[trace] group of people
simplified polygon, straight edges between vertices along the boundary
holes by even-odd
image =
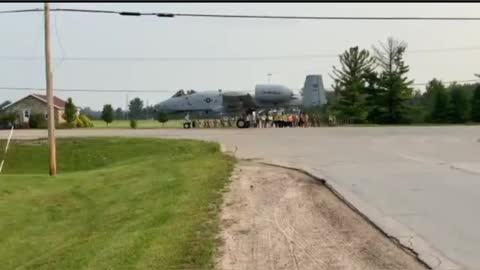
[[[274,128],[299,127],[303,128],[310,127],[317,127],[322,125],[320,114],[316,114],[308,115],[305,111],[295,112],[276,111],[259,113],[255,111],[250,111],[238,117],[225,117],[218,119],[192,120],[191,128],[233,128],[238,119],[243,119],[247,121],[250,128]],[[336,126],[336,120],[334,115],[329,115],[327,122],[328,126]]]
[[[277,113],[267,114],[269,113],[259,115],[254,112],[248,116],[248,120],[253,123],[253,127],[260,128],[273,128],[296,127],[307,127],[309,122],[309,115],[302,111],[298,114],[292,113]]]

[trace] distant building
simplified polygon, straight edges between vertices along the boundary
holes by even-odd
[[[29,119],[32,114],[43,114],[46,118],[48,117],[47,110],[47,99],[45,95],[31,94],[2,108],[2,110],[8,113],[12,113],[12,112],[16,114],[16,124],[28,123]],[[63,100],[57,97],[54,97],[54,120],[56,125],[65,122],[63,116],[65,108],[66,101]]]

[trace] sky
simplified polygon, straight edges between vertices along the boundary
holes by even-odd
[[[54,94],[62,98],[72,97],[77,106],[99,109],[106,103],[125,108],[127,99],[139,97],[151,105],[166,99],[179,89],[212,90],[233,90],[252,91],[256,84],[269,82],[267,74],[271,73],[271,83],[282,84],[296,91],[302,87],[306,74],[322,74],[326,89],[331,88],[332,66],[339,66],[338,54],[352,46],[369,49],[390,37],[405,41],[408,45],[405,61],[410,67],[409,77],[417,83],[429,82],[433,77],[446,81],[475,79],[473,73],[480,73],[480,21],[353,21],[251,20],[179,17],[167,18],[68,13],[52,13],[51,32],[54,60],[54,88],[95,89],[160,90],[165,92],[151,93],[119,93],[59,92]],[[112,9],[120,11],[233,14],[320,16],[413,16],[478,17],[480,9],[479,3],[308,3],[51,3],[52,8]],[[43,13],[23,13],[19,14],[0,14],[0,87],[25,87],[35,89],[45,89],[45,81],[43,17]],[[74,61],[62,60],[62,57],[130,57],[134,58],[167,57],[179,58],[218,57],[222,58],[288,56],[299,56],[304,55],[325,55],[321,57],[306,57],[273,59],[196,61]],[[0,103],[5,100],[16,100],[34,91],[13,91],[0,89]],[[1,3],[0,10],[23,8],[43,8],[43,3]],[[471,48],[467,49],[443,50],[451,48]]]

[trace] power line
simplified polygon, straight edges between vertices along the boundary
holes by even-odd
[[[139,93],[171,93],[177,91],[177,90],[137,90],[115,89],[69,89],[55,88],[56,93],[57,92],[85,92],[108,93],[130,93],[134,92]],[[45,91],[45,89],[43,88],[27,87],[15,87],[1,86],[0,90],[13,91]]]
[[[0,11],[0,14],[4,14],[17,13],[21,13],[38,12],[43,12],[43,9],[35,8],[37,9],[24,9],[10,10],[6,10]]]
[[[258,56],[236,57],[65,57],[61,60],[70,61],[113,61],[117,62],[128,61],[149,62],[160,61],[226,61],[242,61],[265,60],[275,60],[303,58],[307,59],[312,58],[327,58],[338,57],[338,54],[328,54],[324,55],[302,55],[280,56]],[[22,61],[41,60],[41,57],[25,56],[0,56],[0,59],[5,60],[15,60]]]
[[[173,16],[196,17],[224,18],[249,19],[273,19],[302,20],[480,20],[480,17],[376,17],[354,16],[279,16],[257,15],[231,15],[209,14],[194,14],[180,13]]]
[[[173,93],[179,90],[155,90],[133,89],[94,89],[90,88],[78,89],[74,89],[56,88],[55,91],[62,92],[84,92],[107,93]],[[16,87],[0,86],[0,90],[13,91],[43,91],[46,90],[41,88],[25,87]],[[442,83],[446,84],[457,83],[480,82],[480,79],[472,79],[466,80],[446,81]],[[429,84],[427,82],[423,83],[417,83],[411,84],[414,86],[421,86]],[[223,91],[229,91],[228,89]],[[325,90],[330,90],[329,88]]]
[[[324,58],[335,58],[339,56],[339,54],[308,54],[304,55],[294,55],[272,56],[256,56],[234,57],[66,57],[54,58],[63,61],[72,61],[76,62],[87,61],[98,61],[131,62],[135,61],[139,62],[172,61],[246,61],[269,60],[284,60],[301,59]],[[480,51],[480,46],[473,46],[471,47],[447,48],[410,50],[405,53],[407,54],[432,53],[458,51]],[[44,58],[29,56],[0,56],[0,60],[27,61],[36,61],[41,60]]]
[[[181,17],[219,18],[232,19],[272,19],[279,20],[277,19],[288,20],[418,20],[427,21],[425,20],[434,21],[442,20],[453,21],[479,21],[480,17],[431,17],[413,16],[391,17],[381,16],[383,17],[357,16],[292,16],[270,15],[256,15],[234,14],[211,14],[189,13],[176,13],[154,12],[123,11],[107,10],[76,9],[58,8],[53,8],[50,12],[67,12],[86,13],[109,14],[113,14],[125,16],[153,16],[166,18]],[[43,9],[36,9],[6,10],[0,12],[0,14],[37,12],[43,12]]]

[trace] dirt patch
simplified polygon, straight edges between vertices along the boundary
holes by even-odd
[[[346,205],[319,181],[299,172],[251,162],[244,161],[237,164],[229,190],[226,194],[221,216],[222,222],[222,245],[217,262],[217,269],[233,270],[240,269],[379,269],[426,269],[420,262],[399,247]]]

